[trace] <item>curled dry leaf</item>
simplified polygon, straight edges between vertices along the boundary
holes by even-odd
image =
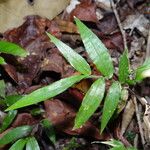
[[[74,16],[75,16],[81,20],[84,21],[97,22],[98,20],[97,21],[96,11],[96,7],[95,3],[92,3],[91,0],[89,1],[84,1],[82,2],[78,5],[76,7],[71,13],[70,16],[70,20],[72,21],[74,20]]]
[[[95,127],[92,123],[88,121],[82,128],[74,130],[72,130],[74,124],[74,120],[76,113],[75,109],[66,103],[57,99],[53,100],[49,100],[44,102],[46,114],[46,118],[48,118],[56,128],[58,130],[71,135],[84,135],[89,137],[90,136],[96,139],[105,139],[109,138],[109,135],[105,134],[100,135],[99,130],[99,129]]]
[[[133,102],[132,99],[130,99],[127,104],[124,110],[122,119],[121,128],[121,134],[122,136],[125,132],[127,128],[130,123],[135,112],[135,107]]]
[[[18,83],[18,78],[15,67],[9,64],[4,64],[6,65],[2,65],[4,69],[13,80],[17,83]]]
[[[54,21],[49,21],[48,19],[44,19],[40,17],[36,16],[29,16],[31,17],[27,17],[25,23],[19,27],[4,33],[4,39],[8,41],[13,42],[20,45],[30,53],[29,57],[23,58],[12,58],[8,55],[7,58],[8,63],[16,68],[16,73],[18,77],[18,82],[19,84],[23,83],[26,87],[30,86],[35,77],[38,77],[39,74],[42,61],[47,55],[48,57],[48,50],[49,50],[53,47],[52,43],[50,43],[48,38],[45,33],[46,30],[51,33],[58,37],[62,36],[61,35],[60,31],[56,22]]]

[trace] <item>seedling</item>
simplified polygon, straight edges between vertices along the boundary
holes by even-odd
[[[104,99],[104,107],[103,105],[101,124],[100,129],[102,133],[115,111],[121,98],[122,87],[126,84],[135,84],[142,81],[145,77],[150,77],[150,59],[146,60],[143,65],[142,65],[135,70],[131,70],[130,68],[128,56],[128,50],[125,50],[123,54],[120,58],[119,67],[119,72],[118,76],[120,81],[113,81],[114,68],[112,60],[110,55],[106,47],[96,35],[78,19],[74,18],[79,31],[87,53],[97,68],[97,70],[103,75],[99,76],[96,76],[97,79],[91,86],[89,90],[86,94],[83,100],[75,119],[74,129],[82,127],[86,121],[90,118],[100,105],[103,99]],[[46,100],[51,98],[63,92],[76,83],[81,81],[83,79],[91,78],[96,78],[91,73],[91,69],[90,66],[85,59],[71,48],[52,35],[48,33],[47,34],[53,43],[54,43],[61,53],[72,66],[76,70],[79,72],[79,75],[75,75],[67,78],[62,79],[50,85],[41,88],[29,94],[24,96],[18,101],[9,107],[6,111],[20,108],[39,103]],[[109,89],[107,94],[105,88],[105,83],[107,80],[111,80],[112,84]],[[130,77],[131,72],[135,75],[131,81]],[[106,93],[106,97],[104,98],[105,93]]]

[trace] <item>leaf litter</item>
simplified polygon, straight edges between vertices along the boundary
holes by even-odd
[[[39,16],[28,16],[21,26],[10,29],[3,33],[1,39],[18,44],[24,48],[29,52],[29,56],[25,58],[20,58],[4,54],[0,54],[6,59],[7,65],[2,65],[2,73],[1,78],[4,78],[5,82],[9,82],[15,91],[20,94],[29,93],[35,89],[52,83],[60,79],[76,74],[75,70],[71,67],[60,53],[53,43],[50,43],[48,38],[44,32],[49,32],[61,40],[66,41],[68,45],[72,45],[74,49],[83,48],[78,53],[86,58],[90,62],[90,66],[94,66],[88,56],[87,56],[75,25],[73,17],[75,16],[81,20],[101,39],[108,49],[113,59],[114,64],[118,64],[118,58],[123,52],[123,41],[114,13],[110,6],[109,1],[98,0],[92,1],[93,0],[85,1],[87,0],[74,1],[72,0],[70,6],[62,13],[52,20],[47,19]],[[53,101],[49,100],[34,106],[42,108],[45,112],[38,115],[38,117],[33,116],[29,113],[33,108],[31,107],[21,110],[10,127],[11,128],[17,127],[23,125],[34,125],[39,123],[44,118],[50,119],[58,135],[58,141],[54,148],[59,150],[66,145],[71,138],[70,137],[77,136],[77,142],[84,148],[89,149],[94,149],[98,150],[101,149],[99,145],[91,145],[89,143],[95,140],[101,140],[106,141],[107,139],[114,138],[115,132],[119,132],[117,137],[120,137],[122,143],[126,144],[126,141],[133,145],[134,143],[135,137],[128,136],[129,131],[135,134],[139,135],[139,129],[135,117],[132,117],[134,113],[134,105],[131,105],[130,96],[130,92],[127,104],[123,103],[123,110],[119,115],[120,120],[111,120],[114,122],[118,121],[118,128],[120,129],[113,130],[110,123],[107,130],[101,135],[99,133],[99,123],[97,120],[102,116],[101,112],[97,118],[97,110],[95,113],[85,125],[76,130],[72,130],[76,113],[83,99],[83,98],[93,81],[87,80],[82,86],[78,84],[71,88],[67,91],[59,95]],[[129,49],[129,58],[134,68],[140,65],[143,61],[145,57],[147,38],[149,27],[148,12],[143,11],[148,4],[145,0],[140,1],[138,0],[134,0],[125,2],[122,0],[117,2],[117,9],[124,29],[126,34],[127,42]],[[144,82],[136,86],[134,90],[136,96],[146,97],[150,98],[150,82],[148,78]],[[150,143],[148,134],[149,130],[148,125],[149,120],[146,114],[148,113],[148,104],[143,106],[142,116],[144,115],[142,127],[144,128],[144,137],[147,143],[145,147]],[[52,146],[48,142],[42,139],[43,135],[35,131],[35,135],[41,140],[41,149],[46,149],[43,147]],[[14,90],[10,90],[5,92],[9,95],[13,94]],[[138,145],[141,149],[141,142],[138,138]],[[93,69],[94,74],[98,74],[98,71]],[[115,66],[115,74],[119,68]],[[40,125],[37,130],[41,131]],[[98,109],[101,109],[102,103]],[[140,12],[135,12],[135,10]]]

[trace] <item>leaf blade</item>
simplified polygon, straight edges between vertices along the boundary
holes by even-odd
[[[114,81],[109,90],[107,95],[106,96],[104,104],[102,116],[101,123],[101,134],[102,132],[105,128],[113,114],[118,105],[121,94],[121,86],[119,82],[118,81]]]
[[[138,82],[142,81],[144,78],[149,77],[150,77],[150,58],[149,58],[145,60],[143,64],[136,69],[135,74],[136,74],[135,81]]]
[[[43,121],[42,119],[42,123],[41,121],[43,127],[46,134],[50,140],[52,142],[53,142],[54,145],[56,141],[56,135],[52,124],[49,120],[45,119]]]
[[[28,53],[22,48],[19,46],[13,43],[5,41],[0,41],[0,52],[10,54],[17,56],[26,57]]]
[[[54,84],[49,85],[34,91],[34,92],[31,93],[25,96],[18,101],[14,104],[8,108],[7,107],[6,111],[16,109],[27,106],[35,104],[43,101],[53,97],[63,92],[77,82],[78,82],[87,76],[84,75],[76,75],[74,76],[62,79],[53,83]],[[46,94],[43,94],[44,93]]]
[[[4,65],[7,64],[4,59],[4,58],[0,56],[0,65]]]
[[[26,140],[24,139],[20,139],[14,143],[9,149],[10,150],[18,150],[16,149],[23,150],[24,149],[26,142]]]
[[[0,128],[0,134],[2,132],[9,127],[9,126],[12,122],[16,116],[17,115],[17,111],[16,110],[12,110],[11,112],[10,110],[4,119]]]
[[[32,127],[30,126],[26,126],[28,125],[19,127],[13,129],[7,133],[1,138],[0,139],[0,146],[2,146],[10,143],[11,142],[12,142],[18,139],[26,136],[32,131]]]
[[[84,58],[77,53],[69,47],[69,46],[62,42],[60,40],[48,33],[47,32],[48,37],[52,40],[50,41],[53,42],[62,54],[66,59],[75,69],[81,73],[86,75],[90,75],[91,74],[91,70],[89,65]]]
[[[36,137],[31,137],[29,138],[28,138],[26,146],[26,150],[40,150],[40,148],[36,139],[34,138]]]
[[[106,47],[105,46],[97,36],[87,27],[82,23],[79,19],[75,18],[75,21],[79,31],[84,44],[86,50],[89,56],[92,60],[93,62],[96,66],[99,71],[105,76],[109,78],[111,78],[113,76],[114,70],[113,64],[110,56]]]
[[[120,56],[119,67],[119,81],[122,83],[126,83],[126,81],[129,75],[129,63],[128,54],[128,50],[125,50],[121,57]]]
[[[77,114],[75,120],[75,124],[74,128],[80,128],[92,115],[96,110],[100,104],[103,98],[105,90],[105,81],[103,77],[100,78],[93,83],[89,90],[86,94],[84,98]]]
[[[5,80],[0,80],[0,96],[1,98],[5,98],[6,89],[6,85],[4,81]]]

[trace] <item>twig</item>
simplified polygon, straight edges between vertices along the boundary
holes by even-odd
[[[135,105],[136,115],[139,128],[141,139],[143,147],[144,149],[145,142],[144,135],[142,127],[141,123],[142,125],[141,121],[140,116],[139,112],[140,114],[139,110],[136,98],[137,97],[133,96],[133,101]]]
[[[138,148],[138,137],[139,135],[137,133],[134,139],[134,147],[137,148]]]
[[[148,36],[147,40],[148,38],[147,42],[146,55],[146,59],[150,58],[150,29],[149,32]]]
[[[117,11],[116,6],[113,0],[110,0],[112,8],[116,18],[118,25],[120,29],[120,31],[122,35],[124,46],[125,51],[128,47],[127,46],[127,42],[125,32],[123,29],[119,16],[118,12]]]

